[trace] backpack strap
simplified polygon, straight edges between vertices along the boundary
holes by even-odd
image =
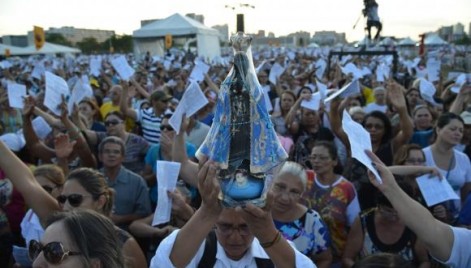
[[[271,259],[255,258],[255,260],[257,268],[273,268],[275,267]]]
[[[207,236],[205,242],[205,246],[203,255],[197,267],[199,268],[214,267],[214,265],[216,261],[217,243],[217,239],[214,230],[212,230]]]

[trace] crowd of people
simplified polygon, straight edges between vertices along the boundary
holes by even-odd
[[[289,158],[277,168],[268,192],[265,207],[250,205],[228,209],[221,205],[216,166],[213,161],[199,161],[195,155],[210,130],[216,105],[220,99],[220,87],[232,66],[224,61],[208,62],[210,69],[198,83],[208,103],[182,123],[178,133],[169,121],[190,83],[195,60],[191,53],[173,51],[163,57],[127,58],[136,73],[127,81],[121,78],[111,64],[112,55],[100,56],[100,73],[90,71],[90,61],[94,55],[74,58],[48,57],[11,60],[9,66],[1,68],[0,99],[1,110],[0,149],[0,267],[40,267],[59,265],[66,267],[398,267],[471,267],[471,250],[466,246],[471,237],[471,201],[471,74],[464,83],[443,75],[432,82],[436,90],[431,101],[420,83],[429,78],[420,71],[426,68],[427,58],[421,58],[413,68],[401,63],[399,70],[407,79],[380,78],[375,72],[384,62],[377,56],[354,56],[347,61],[334,60],[324,73],[315,64],[324,54],[274,49],[253,52],[258,81],[270,105],[270,117],[278,138]],[[157,176],[157,160],[175,161],[181,164],[176,190],[166,192],[172,201],[170,222],[153,226],[154,211],[159,202]],[[366,166],[352,156],[352,147],[342,123],[344,110],[370,134],[371,150],[368,154],[382,179],[381,185]],[[90,94],[70,105],[64,97],[59,105],[60,115],[47,108],[48,96],[44,75],[46,71],[61,76],[72,90],[90,89]],[[458,198],[429,206],[415,178],[425,175],[447,181]],[[340,96],[314,110],[302,105],[325,85],[330,95],[353,80],[359,81],[359,92]],[[25,84],[27,91],[22,109],[11,107],[8,94],[10,84]],[[371,70],[359,77],[344,70],[346,63]],[[281,65],[284,71],[278,77],[270,74],[274,65]]]

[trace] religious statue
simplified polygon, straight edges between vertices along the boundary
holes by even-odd
[[[251,45],[252,38],[240,32],[230,38],[234,53],[233,66],[228,75],[221,85],[216,106],[214,121],[205,140],[197,152],[197,157],[201,159],[204,156],[217,163],[220,169],[218,175],[221,188],[220,198],[225,206],[229,207],[242,206],[248,202],[263,207],[265,203],[266,193],[268,186],[266,178],[273,168],[278,165],[287,158],[287,154],[279,142],[266,107],[262,88],[258,81],[252,60]]]

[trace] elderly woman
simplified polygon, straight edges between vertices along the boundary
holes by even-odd
[[[318,267],[330,267],[332,257],[330,247],[330,237],[326,226],[317,212],[299,203],[300,198],[306,187],[307,176],[303,167],[295,162],[285,162],[279,171],[272,185],[271,190],[274,196],[274,202],[272,210],[272,216],[278,230],[283,234],[284,238],[293,242],[298,250],[312,259]]]

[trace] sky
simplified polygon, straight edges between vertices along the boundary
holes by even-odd
[[[77,28],[113,30],[118,34],[130,34],[140,28],[140,21],[146,19],[164,18],[178,12],[182,14],[193,13],[205,15],[205,26],[228,24],[230,32],[235,32],[236,13],[245,13],[245,29],[247,33],[255,33],[261,30],[272,32],[277,36],[285,35],[299,31],[305,31],[311,33],[326,30],[346,33],[347,40],[351,42],[363,38],[366,21],[361,15],[364,0],[326,0],[322,1],[308,0],[290,0],[286,1],[272,0],[156,0],[0,0],[0,35],[24,35],[36,25],[48,29],[52,27],[72,26]],[[410,37],[417,40],[420,33],[434,31],[441,26],[453,25],[459,22],[465,25],[465,30],[468,34],[471,20],[471,0],[377,0],[379,7],[379,16],[383,24],[383,36]],[[249,4],[255,8],[239,8],[240,4]],[[225,6],[236,7],[234,10]],[[358,18],[358,25],[353,29]]]

